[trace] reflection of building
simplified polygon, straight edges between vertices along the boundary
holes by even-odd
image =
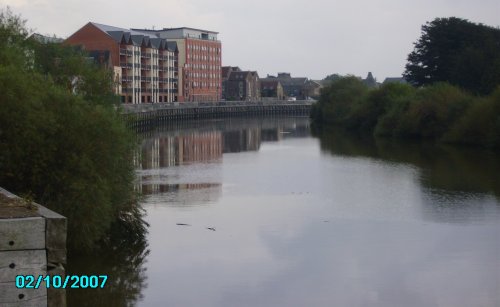
[[[203,161],[209,161],[219,159],[222,157],[222,133],[219,131],[204,131],[206,132],[195,133],[183,136],[176,137],[177,143],[179,164]]]
[[[261,136],[262,142],[271,141],[273,142],[278,141],[282,139],[281,129],[277,128],[273,128],[271,129],[262,129],[261,132]]]
[[[191,183],[173,184],[151,183],[143,183],[138,186],[140,186],[140,190],[143,195],[147,195],[161,193],[177,192],[188,191],[208,189],[213,189],[220,192],[221,184],[219,183]],[[146,182],[152,178],[146,177],[141,178]],[[211,194],[216,194],[215,192]]]
[[[167,136],[151,139],[143,144],[142,161],[142,169],[150,169],[161,168],[189,163],[216,160],[222,158],[222,133],[219,131],[205,131],[203,132],[195,132],[179,136]]]
[[[163,136],[151,138],[145,141],[142,146],[142,152],[140,164],[136,165],[143,170],[149,170],[146,174],[140,177],[137,187],[143,194],[152,194],[168,192],[176,192],[190,190],[196,190],[214,188],[220,189],[220,183],[165,183],[165,178],[159,170],[163,168],[198,162],[211,161],[222,159],[222,133],[219,131],[204,131],[187,133],[179,136]]]
[[[228,131],[224,132],[224,153],[230,153],[246,151],[256,151],[260,148],[261,138],[260,129],[247,129],[243,130]]]

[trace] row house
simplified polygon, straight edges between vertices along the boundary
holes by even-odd
[[[283,88],[280,81],[279,80],[275,80],[261,79],[261,95],[263,100],[281,100],[285,99],[285,96]]]
[[[147,103],[170,102],[178,101],[178,47],[174,41],[168,41],[153,34],[147,34],[122,28],[90,22],[66,39],[65,44],[82,46],[86,50],[92,53],[107,53],[118,83],[115,89],[116,94],[121,95],[121,101],[125,103]]]
[[[240,68],[236,66],[235,67],[229,66],[222,66],[221,71],[221,80],[222,84],[221,97],[224,100],[228,100],[228,96],[226,92],[227,86],[230,76],[233,71],[236,71],[241,72]]]
[[[222,71],[226,74],[223,80],[223,88],[224,94],[223,98],[227,100],[250,101],[256,101],[260,100],[261,96],[260,89],[260,81],[257,71],[242,71],[237,67],[225,67]]]
[[[215,102],[220,100],[221,96],[221,64],[222,58],[221,42],[217,39],[218,32],[211,31],[186,27],[179,28],[165,28],[160,30],[132,29],[145,34],[152,34],[167,40],[176,42],[179,50],[178,58],[179,62],[179,101]]]
[[[305,99],[307,94],[305,89],[308,79],[304,77],[291,77],[291,73],[278,73],[277,77],[268,75],[267,77],[262,79],[261,81],[279,81],[283,89],[284,95],[287,97],[294,97],[297,99]]]

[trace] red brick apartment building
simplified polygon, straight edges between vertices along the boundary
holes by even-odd
[[[95,54],[100,52],[109,54],[108,65],[113,67],[118,86],[116,86],[116,93],[120,95],[123,103],[146,103],[171,102],[180,100],[178,92],[178,48],[175,42],[161,38],[152,33],[146,33],[90,22],[84,26],[68,38],[64,43],[72,45],[80,45]]]
[[[217,38],[218,32],[204,30],[185,27],[179,28],[165,28],[161,30],[133,29],[132,30],[143,33],[153,34],[169,41],[176,41],[179,52],[178,56],[179,78],[179,101],[218,101],[221,97],[221,43]]]

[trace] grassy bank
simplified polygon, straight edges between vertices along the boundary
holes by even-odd
[[[313,106],[311,117],[315,126],[319,127],[327,125],[341,127],[348,130],[395,138],[410,138],[431,139],[441,142],[481,146],[500,149],[500,86],[488,96],[475,96],[463,91],[459,88],[446,83],[438,83],[421,88],[415,88],[406,84],[389,83],[376,89],[367,88],[357,77],[346,77],[335,81],[328,87],[324,89],[317,104]]]

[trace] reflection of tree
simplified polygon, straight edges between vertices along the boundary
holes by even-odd
[[[374,138],[370,136],[360,136],[336,130],[319,132],[321,149],[337,155],[354,156],[361,156],[387,160],[399,163],[408,163],[421,168],[424,173],[421,181],[425,186],[450,191],[460,191],[486,193],[492,192],[500,199],[500,182],[498,175],[498,169],[500,169],[500,159],[491,151],[475,148],[465,148],[435,144],[428,142],[415,142],[395,141],[387,139]]]
[[[98,255],[69,255],[68,262],[67,274],[88,275],[108,275],[109,277],[104,289],[71,289],[67,290],[67,300],[68,306],[91,306],[95,307],[102,306],[110,307],[115,306],[134,306],[142,297],[141,291],[146,287],[146,269],[144,265],[149,252],[147,248],[147,242],[143,236],[135,236],[139,239],[134,242],[128,242],[124,239],[116,239],[105,249],[101,250]]]

